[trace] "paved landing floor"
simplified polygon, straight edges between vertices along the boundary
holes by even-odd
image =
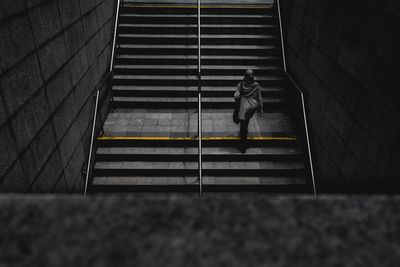
[[[178,137],[192,137],[197,136],[198,122],[198,114],[196,110],[183,110],[175,111],[171,110],[163,112],[156,112],[149,110],[141,110],[137,112],[121,112],[109,113],[104,125],[104,131],[106,136],[155,136]],[[261,117],[256,113],[249,124],[249,136],[270,136],[283,137],[294,136],[294,128],[288,116],[283,113],[266,113]],[[202,122],[203,136],[211,136],[226,137],[239,136],[239,126],[233,122],[231,110],[220,110],[212,111],[208,110],[203,112],[202,117]]]

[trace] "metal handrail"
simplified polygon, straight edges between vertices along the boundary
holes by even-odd
[[[89,154],[86,172],[86,176],[84,192],[84,196],[86,196],[88,187],[88,184],[91,172],[91,165],[92,157],[94,142],[95,135],[96,129],[96,123],[97,119],[98,109],[99,100],[100,90],[98,90],[97,89],[96,94],[95,111],[93,117],[93,123],[92,128],[91,141],[90,145]]]
[[[199,178],[199,192],[200,196],[202,195],[203,191],[202,168],[202,113],[201,100],[202,96],[201,83],[201,0],[197,0],[197,4],[198,28],[198,151],[199,157],[198,155],[198,160],[199,174],[198,172]]]
[[[278,16],[280,29],[281,45],[282,54],[283,62],[283,67],[285,72],[287,72],[286,62],[286,58],[284,45],[283,32],[281,18],[280,1],[278,0],[276,0],[278,12]]]
[[[284,38],[282,24],[281,13],[280,4],[280,0],[276,0],[276,3],[278,11],[278,15],[280,30],[280,34],[283,64],[284,71],[286,75],[289,79],[290,81],[296,88],[300,94],[302,105],[302,109],[304,125],[307,145],[307,149],[311,175],[314,195],[316,196],[317,193],[315,180],[314,171],[310,141],[309,135],[307,118],[306,111],[304,96],[303,92],[288,72],[287,69],[286,62],[286,58],[284,42]]]
[[[286,73],[287,77],[289,78],[291,83],[295,86],[300,93],[302,105],[302,109],[305,131],[307,146],[309,163],[310,165],[310,170],[312,179],[313,189],[313,190],[315,197],[317,193],[316,188],[316,187],[313,164],[312,155],[310,143],[309,135],[307,118],[306,113],[306,109],[305,105],[304,94],[297,84],[293,79],[289,73]]]
[[[87,194],[89,181],[91,173],[91,169],[93,154],[93,152],[95,141],[97,119],[97,115],[99,114],[99,105],[100,91],[102,87],[101,85],[96,91],[95,109],[94,111],[92,128],[91,139],[88,158],[87,165],[85,183],[84,192],[84,196],[88,195]],[[118,24],[119,14],[121,3],[123,3],[123,0],[117,0],[117,5],[116,10],[114,30],[113,37],[113,41],[111,53],[110,69],[109,69],[107,81],[110,76],[113,70],[114,64],[114,58],[116,44]]]
[[[108,71],[112,72],[114,65],[114,55],[116,43],[117,35],[118,23],[119,17],[119,13],[121,4],[121,0],[117,0],[116,14],[115,19],[114,29],[113,36],[113,41],[111,53],[110,70]]]

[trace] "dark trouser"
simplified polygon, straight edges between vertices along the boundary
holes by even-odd
[[[247,146],[247,138],[248,130],[249,120],[240,120],[240,130],[241,146],[242,148],[246,148]]]

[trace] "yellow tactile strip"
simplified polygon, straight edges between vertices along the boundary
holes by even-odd
[[[217,4],[215,5],[201,5],[202,10],[203,9],[216,8],[231,8],[250,9],[268,9],[274,7],[271,5],[225,5]],[[197,8],[197,5],[170,5],[150,4],[125,4],[124,7],[137,8],[189,8],[187,9]]]

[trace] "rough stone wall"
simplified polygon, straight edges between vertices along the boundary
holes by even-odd
[[[104,75],[109,64],[112,18],[115,0],[0,0],[0,180],[0,190],[4,192],[70,192],[82,190],[82,169],[87,156],[90,136],[90,123],[94,107],[94,101],[91,93]]]
[[[317,183],[325,186],[326,191],[335,187],[352,186],[357,188],[381,185],[394,185],[400,183],[400,87],[398,79],[400,72],[400,2],[393,0],[378,1],[374,0],[363,1],[359,0],[281,0],[281,5],[288,69],[302,86],[306,93],[313,149],[318,172]]]

